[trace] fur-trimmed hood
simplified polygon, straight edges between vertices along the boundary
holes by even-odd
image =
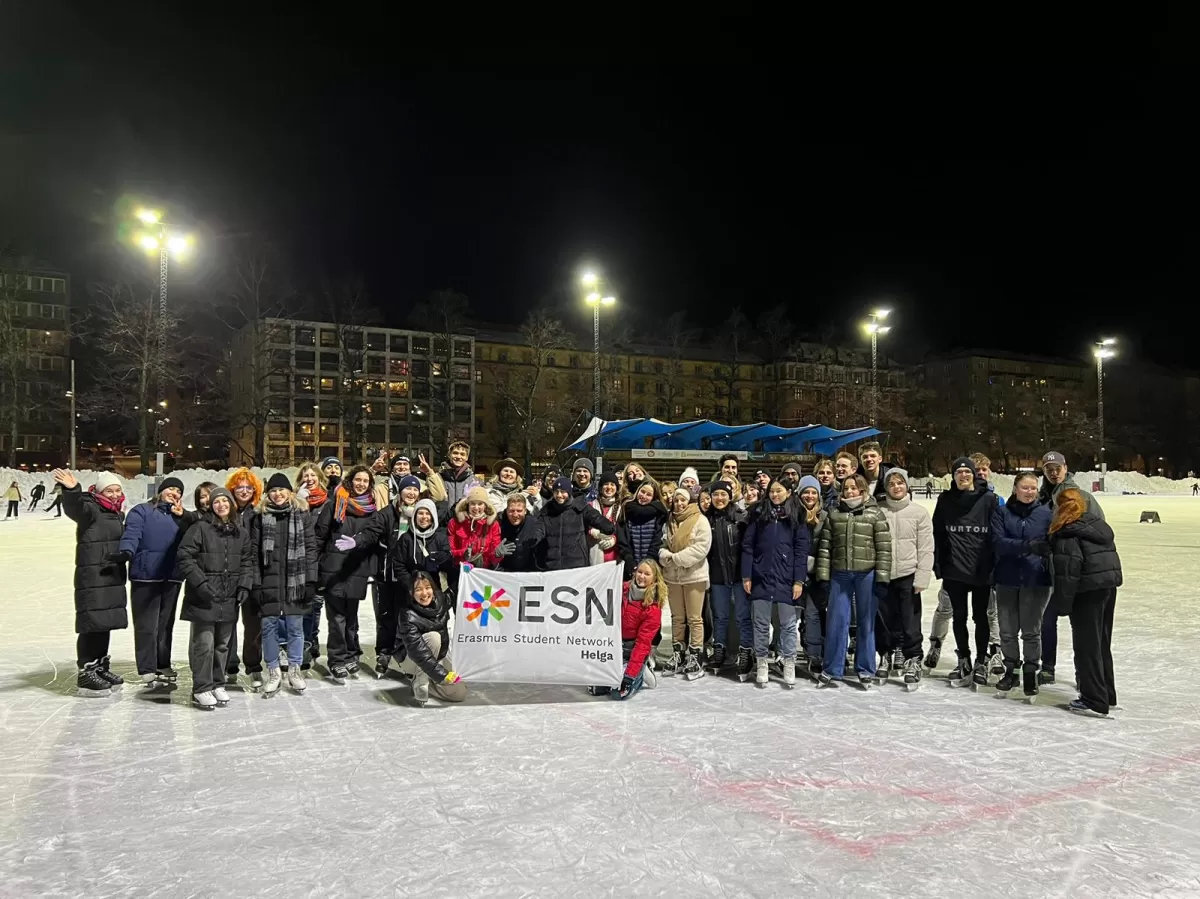
[[[474,487],[457,503],[454,510],[456,519],[460,522],[466,522],[468,506],[472,502],[481,502],[485,504],[487,525],[489,525],[495,521],[497,516],[496,509],[488,492],[482,487]]]
[[[258,508],[264,496],[264,486],[262,481],[250,468],[242,467],[235,470],[227,479],[225,486],[232,495],[236,497],[235,487],[241,480],[246,479],[254,486],[254,492],[251,506]]]

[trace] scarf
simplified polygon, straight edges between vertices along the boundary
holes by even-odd
[[[689,545],[692,533],[700,516],[699,506],[690,503],[682,513],[671,513],[666,532],[666,540],[668,548],[672,553],[680,552]]]
[[[120,513],[125,501],[124,494],[120,495],[116,500],[112,500],[102,494],[95,491],[95,486],[89,488],[89,492],[100,506],[105,509],[112,512]]]
[[[306,499],[310,509],[314,509],[320,507],[327,501],[328,495],[326,490],[318,486],[315,486],[308,490]]]
[[[372,514],[376,511],[373,495],[370,491],[358,497],[352,497],[345,486],[338,486],[335,496],[334,520],[339,523],[344,522],[347,512],[357,517],[363,517]]]
[[[625,520],[636,525],[642,524],[649,520],[665,518],[668,513],[666,508],[658,498],[645,505],[639,504],[635,499],[629,499],[622,508],[622,514]]]
[[[842,497],[841,502],[851,510],[855,510],[859,508],[863,505],[865,499],[864,495],[851,498]]]
[[[631,583],[629,598],[631,603],[640,605],[644,604],[645,595],[647,591],[646,588],[639,587],[635,582]]]
[[[907,496],[901,500],[895,500],[889,496],[884,498],[884,503],[887,508],[895,512],[899,512],[908,507],[911,503],[911,499]]]
[[[295,604],[304,600],[307,564],[304,540],[304,528],[303,513],[291,505],[280,507],[268,502],[261,517],[262,529],[261,548],[263,569],[270,569],[275,548],[281,519],[289,517],[285,563],[287,600]]]

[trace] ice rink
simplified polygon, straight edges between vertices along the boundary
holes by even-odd
[[[1109,496],[1102,500],[1124,564],[1125,586],[1118,594],[1114,646],[1119,704],[1112,721],[1074,717],[1061,707],[1073,697],[1069,622],[1060,620],[1059,684],[1044,690],[1038,706],[952,688],[932,677],[914,695],[893,684],[864,693],[850,687],[821,692],[804,680],[791,692],[709,677],[691,684],[672,678],[622,704],[573,688],[481,687],[461,706],[416,708],[400,676],[377,683],[369,673],[343,687],[313,678],[305,696],[234,693],[230,707],[205,713],[191,707],[184,622],[176,625],[174,658],[181,674],[175,693],[144,693],[132,684],[110,699],[75,698],[71,522],[33,514],[0,526],[3,627],[0,643],[0,897],[419,896],[425,897],[786,896],[893,897],[1200,896],[1200,703],[1192,678],[1200,637],[1200,498]],[[115,670],[132,676],[132,630],[114,634]],[[372,662],[374,625],[368,601],[362,608],[362,641]],[[1142,509],[1158,509],[1162,525],[1137,524]]]

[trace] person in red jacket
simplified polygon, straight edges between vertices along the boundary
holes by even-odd
[[[497,568],[497,560],[507,553],[501,547],[500,525],[496,519],[496,513],[488,494],[483,487],[474,487],[456,504],[454,518],[448,523],[448,532],[451,554],[456,562],[489,569]]]
[[[662,609],[667,600],[667,587],[658,564],[647,558],[636,567],[631,581],[624,584],[621,612],[623,649],[626,666],[621,685],[617,690],[607,687],[592,687],[588,690],[594,695],[607,695],[618,700],[628,699],[645,686],[655,687],[655,675],[646,663],[662,629]]]

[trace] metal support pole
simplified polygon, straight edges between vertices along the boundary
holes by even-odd
[[[877,378],[877,332],[873,330],[871,334],[872,381],[871,388],[871,417],[870,424],[875,427],[877,423],[878,393]]]
[[[160,233],[160,297],[158,331],[158,359],[157,410],[155,434],[155,452],[161,449],[164,429],[163,422],[165,411],[163,404],[166,398],[165,368],[166,346],[167,339],[166,328],[168,281],[168,266],[169,254],[165,231]]]
[[[600,304],[598,300],[594,305],[594,391],[593,414],[597,418],[601,417],[600,406],[600,335],[599,326]]]
[[[1101,492],[1103,492],[1106,472],[1105,449],[1104,416],[1103,381],[1103,352],[1098,352],[1097,357],[1098,414],[1099,439],[1100,483]]]
[[[76,448],[77,444],[76,435],[76,375],[75,361],[72,357],[70,362],[70,442],[69,464],[72,471],[76,470]]]

